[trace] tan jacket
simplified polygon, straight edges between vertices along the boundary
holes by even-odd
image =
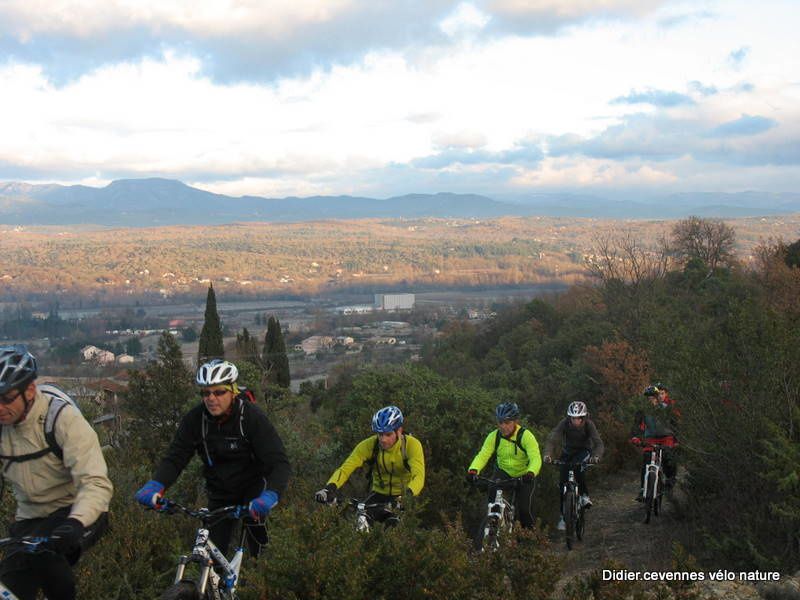
[[[96,433],[82,415],[71,406],[66,406],[57,418],[54,432],[56,440],[63,451],[63,460],[51,452],[41,457],[23,462],[0,461],[5,479],[11,482],[17,503],[16,520],[45,517],[60,508],[73,505],[69,516],[77,519],[85,526],[92,525],[102,513],[107,512],[113,490]],[[37,389],[35,399],[24,421],[15,425],[3,425],[0,435],[0,455],[18,456],[35,452],[48,447],[44,432],[44,421],[50,400]]]

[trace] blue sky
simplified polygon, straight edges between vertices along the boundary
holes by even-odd
[[[800,14],[795,1],[539,0],[410,1],[312,0],[46,0],[2,0],[0,10],[0,180],[100,185],[125,177],[170,177],[215,192],[272,196],[330,194],[386,196],[416,192],[476,192],[498,197],[552,191],[641,194],[686,191],[797,191],[800,187]]]

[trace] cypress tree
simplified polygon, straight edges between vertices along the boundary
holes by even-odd
[[[250,335],[248,329],[244,328],[242,334],[237,334],[236,349],[237,357],[241,360],[249,362],[260,369],[262,366],[257,346],[257,342],[255,338]]]
[[[224,349],[222,329],[216,305],[216,298],[212,283],[208,290],[204,322],[199,340],[198,358],[199,364],[214,358],[224,358]]]
[[[288,388],[290,384],[290,374],[288,358],[284,339],[279,321],[274,316],[270,316],[267,323],[267,331],[265,337],[265,341],[262,358],[266,371],[267,382],[281,387]]]

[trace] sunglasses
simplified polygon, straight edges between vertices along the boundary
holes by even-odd
[[[15,395],[11,396],[6,395],[0,396],[0,404],[5,405],[9,405],[16,401],[19,397],[23,395],[22,391],[17,390]]]
[[[199,395],[203,398],[206,398],[212,395],[218,398],[223,396],[229,392],[229,390],[221,390],[201,390]]]

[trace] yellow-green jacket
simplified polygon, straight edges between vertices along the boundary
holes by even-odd
[[[389,450],[383,451],[379,445],[375,462],[372,469],[372,491],[383,494],[398,496],[404,494],[408,488],[414,496],[419,495],[424,485],[425,475],[425,467],[423,450],[420,441],[409,434],[404,434]],[[339,468],[334,471],[328,482],[335,484],[339,489],[343,486],[355,470],[372,460],[377,442],[377,436],[373,435],[359,443]],[[404,466],[403,443],[405,447],[408,469]]]
[[[516,428],[509,438],[504,438],[496,428],[487,435],[480,450],[469,466],[469,470],[475,470],[479,472],[485,467],[494,453],[497,437],[500,436],[500,440],[497,450],[496,462],[498,467],[512,477],[519,477],[530,471],[538,476],[542,463],[538,443],[533,433],[526,428],[519,443],[525,451],[517,445],[516,440],[521,428],[518,424]]]

